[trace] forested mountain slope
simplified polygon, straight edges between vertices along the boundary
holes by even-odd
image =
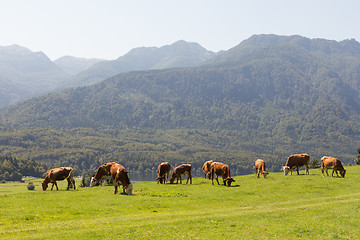
[[[343,158],[347,163],[352,161],[352,154],[356,152],[360,130],[360,68],[359,43],[353,40],[339,42],[320,39],[309,39],[297,36],[256,35],[229,50],[218,55],[201,67],[133,72],[118,75],[95,85],[68,90],[32,99],[19,105],[7,108],[1,113],[3,125],[19,128],[32,127],[67,129],[75,128],[114,129],[153,129],[158,134],[176,129],[192,132],[197,128],[199,136],[207,135],[206,141],[211,143],[206,151],[214,150],[224,153],[228,151],[247,151],[252,157],[264,154],[281,157],[297,152],[307,152],[318,159],[323,155],[334,155]],[[192,149],[185,155],[189,160],[196,160],[196,150]],[[254,161],[246,157],[234,161]],[[133,141],[142,141],[140,136]]]

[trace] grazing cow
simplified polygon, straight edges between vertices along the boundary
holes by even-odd
[[[170,183],[172,184],[176,177],[177,181],[176,183],[177,185],[179,178],[180,180],[180,184],[182,184],[182,180],[181,175],[187,175],[187,179],[186,184],[187,184],[190,178],[190,184],[192,184],[192,165],[188,164],[183,164],[174,168],[174,169],[170,178]]]
[[[156,178],[157,182],[158,183],[162,184],[162,183],[166,184],[171,167],[169,163],[168,162],[164,162],[160,164],[159,165],[157,170],[158,176],[158,178]]]
[[[210,169],[211,164],[215,161],[209,160],[211,161],[206,161],[203,165],[202,169],[204,173],[205,177],[205,179],[210,179],[211,175],[211,167]]]
[[[337,176],[338,177],[339,177],[338,172],[339,170],[341,177],[343,177],[344,179],[346,171],[343,167],[340,160],[337,158],[325,156],[324,155],[321,159],[321,167],[323,178],[324,176],[324,168],[325,168],[327,176],[329,176],[328,173],[328,168],[332,168],[333,169],[332,176],[333,178],[334,171],[336,172]]]
[[[131,195],[132,193],[133,187],[128,176],[128,173],[125,168],[121,164],[115,163],[110,168],[110,173],[114,182],[114,193],[115,195],[118,191],[118,186],[122,185],[123,187],[123,194]]]
[[[264,180],[269,173],[266,170],[265,162],[261,159],[257,159],[255,162],[255,177],[256,175],[258,179],[260,174],[263,176]]]
[[[109,183],[109,177],[111,176],[110,171],[111,166],[117,163],[115,162],[108,162],[110,163],[105,163],[99,166],[96,173],[94,177],[92,177],[90,183],[90,187],[91,187],[95,186],[97,182],[100,182],[100,185],[102,185],[103,179],[106,178],[108,183]]]
[[[299,168],[303,166],[305,166],[307,176],[309,173],[309,162],[310,158],[308,154],[304,153],[306,154],[298,154],[290,155],[287,160],[286,164],[281,169],[283,172],[284,170],[284,175],[287,175],[289,172],[290,170],[290,175],[292,175],[292,172],[295,167],[297,171],[298,176],[299,174]]]
[[[214,180],[214,175],[216,175],[216,180],[219,186],[218,176],[222,176],[224,185],[227,186],[225,185],[231,186],[231,182],[235,182],[235,181],[230,175],[230,171],[229,166],[223,163],[217,162],[215,162],[211,164],[211,171],[212,185],[214,185],[213,178]]]
[[[42,187],[44,192],[47,188],[48,187],[48,183],[52,183],[52,187],[51,189],[52,191],[55,184],[57,191],[58,189],[58,187],[56,181],[60,181],[66,179],[68,182],[67,190],[69,190],[69,189],[72,183],[72,185],[75,190],[75,181],[73,178],[73,169],[70,167],[61,167],[59,168],[51,169],[48,171],[46,176],[42,183]]]

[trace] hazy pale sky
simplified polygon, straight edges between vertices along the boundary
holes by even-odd
[[[360,42],[360,1],[356,0],[229,0],[56,0],[0,0],[0,46],[5,46],[17,44],[35,51],[42,51],[53,60],[65,55],[79,57],[113,59],[120,57],[132,49],[138,47],[160,47],[181,40],[198,43],[207,49],[216,52],[220,50],[228,50],[254,34],[270,33],[281,35],[299,35],[311,38],[322,38],[340,41],[345,39],[354,38]]]

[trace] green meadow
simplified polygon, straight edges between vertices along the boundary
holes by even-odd
[[[66,182],[59,182],[59,191],[41,191],[41,179],[30,179],[36,187],[34,191],[27,190],[26,186],[29,179],[25,179],[25,183],[0,183],[0,239],[360,239],[360,166],[346,167],[347,173],[345,178],[329,177],[323,178],[319,169],[310,169],[310,175],[305,175],[303,170],[300,175],[285,176],[281,173],[270,173],[267,179],[258,179],[253,175],[235,176],[235,181],[231,187],[211,185],[211,180],[194,177],[192,185],[169,184],[163,185],[152,182],[134,182],[134,194],[130,196],[118,194],[114,195],[112,186],[82,188],[66,191]],[[81,183],[77,178],[76,186]]]

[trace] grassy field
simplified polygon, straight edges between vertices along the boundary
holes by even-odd
[[[82,188],[66,191],[65,182],[61,182],[59,191],[41,191],[40,180],[32,179],[36,187],[34,192],[26,189],[27,183],[12,183],[0,184],[0,239],[166,239],[360,239],[360,166],[347,167],[347,178],[322,178],[320,169],[310,169],[310,175],[305,175],[303,170],[300,175],[285,176],[280,173],[270,173],[267,179],[257,179],[252,175],[236,176],[232,187],[212,186],[211,181],[200,178],[195,178],[192,185],[161,185],[154,182],[144,182],[134,183],[134,196],[113,195],[113,187],[109,186],[104,187]]]

